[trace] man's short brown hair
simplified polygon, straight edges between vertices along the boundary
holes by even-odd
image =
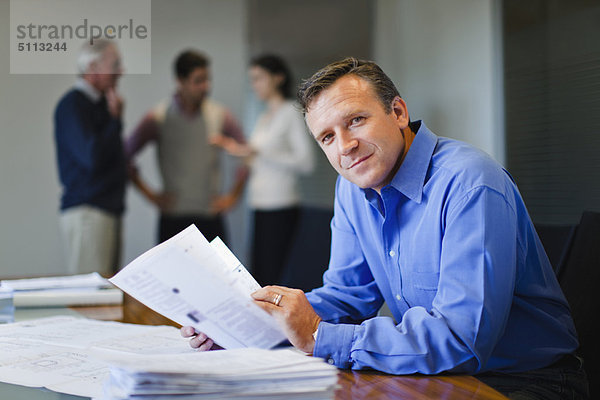
[[[174,71],[177,78],[181,80],[185,79],[197,68],[208,68],[210,64],[208,57],[202,53],[196,50],[189,49],[180,53],[175,60],[174,65]]]
[[[397,96],[400,96],[397,89],[391,80],[375,62],[363,60],[350,57],[330,64],[321,69],[308,79],[303,81],[298,91],[298,100],[304,114],[308,112],[310,103],[324,90],[328,88],[340,78],[347,75],[355,75],[365,80],[370,83],[383,106],[386,111],[391,111],[393,99]]]

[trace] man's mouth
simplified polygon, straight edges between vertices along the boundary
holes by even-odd
[[[371,157],[372,154],[370,154],[359,158],[352,163],[347,169],[351,169],[359,165]]]

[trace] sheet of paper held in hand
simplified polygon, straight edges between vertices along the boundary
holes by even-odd
[[[261,287],[219,238],[209,243],[195,226],[191,225],[179,234],[147,251],[129,264],[113,277],[109,281],[145,305],[181,325],[191,325],[198,331],[205,333],[221,346],[227,349],[248,347],[271,348],[284,340],[285,336],[277,325],[275,319],[255,304],[249,294]]]

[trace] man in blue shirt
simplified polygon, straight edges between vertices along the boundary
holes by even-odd
[[[122,125],[123,102],[115,88],[122,73],[121,58],[116,45],[109,40],[96,40],[93,45],[85,42],[78,57],[79,78],[74,87],[61,98],[55,110],[54,118],[56,149],[59,174],[63,190],[60,207],[61,211],[60,221],[65,243],[67,260],[67,270],[70,274],[96,272],[109,276],[113,274],[119,262],[121,221],[124,205],[126,177],[125,162],[121,135]]]
[[[329,269],[324,273],[324,286],[305,295],[301,291],[270,285],[252,294],[259,305],[279,320],[292,344],[341,368],[372,369],[394,374],[435,374],[445,372],[474,374],[506,394],[528,398],[586,398],[587,386],[580,360],[573,355],[579,344],[568,306],[511,175],[486,154],[462,142],[436,136],[420,121],[411,123],[405,103],[391,81],[375,63],[348,59],[327,66],[305,82],[299,93],[308,126],[333,167],[338,171]],[[213,345],[202,333],[192,340],[192,346],[205,348]],[[384,300],[395,318],[376,316]]]

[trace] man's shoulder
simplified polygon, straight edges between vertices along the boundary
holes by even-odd
[[[146,118],[149,118],[160,124],[160,123],[164,122],[169,109],[172,107],[172,99],[164,99],[158,103],[153,107],[150,110],[146,115]]]
[[[438,137],[438,141],[433,156],[433,161],[449,167],[459,168],[468,163],[481,164],[500,165],[490,157],[487,153],[472,145],[462,141],[444,137]]]
[[[467,143],[449,138],[440,137],[433,155],[431,163],[431,177],[444,175],[448,179],[462,186],[467,190],[480,186],[486,186],[499,191],[503,191],[506,187],[506,183],[511,180],[509,175],[502,165],[485,152]]]
[[[203,101],[202,106],[202,110],[209,115],[213,116],[220,116],[224,117],[226,115],[231,114],[230,110],[223,104],[218,101],[214,100],[210,98],[208,98]]]
[[[90,104],[89,99],[80,91],[75,88],[71,88],[62,95],[58,101],[55,109],[55,113],[59,115],[65,112],[72,113],[76,107],[80,107],[83,105]]]
[[[75,88],[71,88],[62,94],[63,95],[59,98],[58,105],[59,105],[75,101],[79,101],[82,99],[86,99],[85,95],[79,90]]]

